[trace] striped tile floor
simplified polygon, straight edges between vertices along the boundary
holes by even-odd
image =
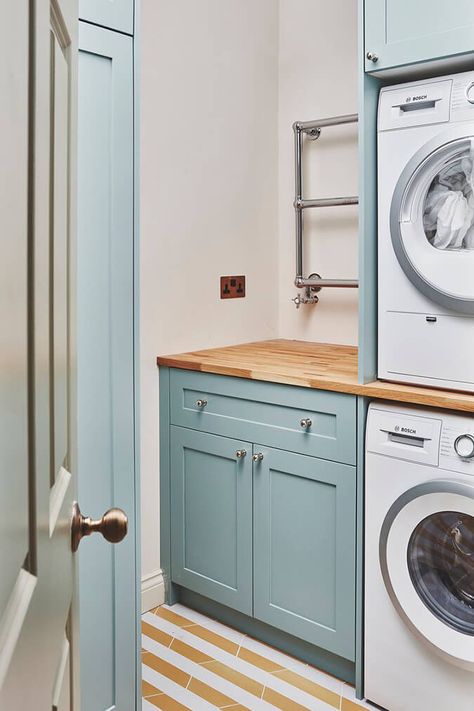
[[[142,615],[142,679],[143,711],[153,711],[158,708],[167,711],[205,711],[213,709],[264,711],[279,709],[283,711],[359,711],[375,708],[370,705],[356,700],[352,687],[318,670],[186,607],[177,604],[171,607],[165,605]]]

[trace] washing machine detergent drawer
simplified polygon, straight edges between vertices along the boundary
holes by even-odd
[[[379,339],[379,378],[410,383],[416,383],[436,387],[457,389],[474,393],[474,317],[425,314],[387,311],[379,324],[381,331]]]

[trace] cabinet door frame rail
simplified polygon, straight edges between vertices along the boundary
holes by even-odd
[[[303,268],[303,213],[304,209],[336,206],[357,205],[359,201],[358,196],[341,197],[317,199],[304,199],[302,195],[303,191],[303,135],[306,134],[311,141],[319,138],[322,128],[358,122],[358,113],[333,117],[305,122],[296,121],[293,125],[295,153],[295,198],[294,202],[295,214],[296,242],[296,268],[295,287],[300,288],[306,288],[307,292],[306,297],[297,297],[298,303],[317,303],[317,298],[313,295],[323,287],[344,288],[357,288],[359,284],[358,280],[346,279],[325,279],[316,274],[305,278]]]

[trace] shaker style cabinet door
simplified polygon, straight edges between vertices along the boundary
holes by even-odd
[[[174,582],[246,614],[252,614],[252,449],[248,443],[183,428],[171,426],[171,575]]]
[[[79,601],[81,625],[81,671],[82,709],[94,711],[134,709],[136,628],[135,551],[134,400],[133,262],[134,244],[133,215],[133,58],[131,37],[80,22],[79,31],[78,182],[78,297],[77,310],[78,332],[77,376],[78,390],[78,477],[79,499],[82,509],[95,516],[114,506],[122,507],[130,518],[128,535],[119,546],[106,545],[97,537],[91,537],[78,553],[80,570]]]
[[[355,512],[356,468],[351,466],[255,445],[255,454],[264,456],[254,466],[254,616],[258,619],[348,660],[353,660],[355,655]]]
[[[470,0],[415,0],[365,0],[365,69],[371,72],[388,68],[444,58],[474,51],[474,3]]]
[[[99,25],[104,27],[110,29],[129,34],[133,34],[134,28],[134,0],[79,0],[79,19]]]

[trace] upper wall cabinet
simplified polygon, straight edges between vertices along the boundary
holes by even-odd
[[[132,35],[134,26],[134,0],[79,0],[79,15],[80,19],[114,30]]]
[[[473,0],[399,0],[365,0],[365,69],[370,72],[448,58],[460,59],[463,54],[474,52],[474,4]]]

